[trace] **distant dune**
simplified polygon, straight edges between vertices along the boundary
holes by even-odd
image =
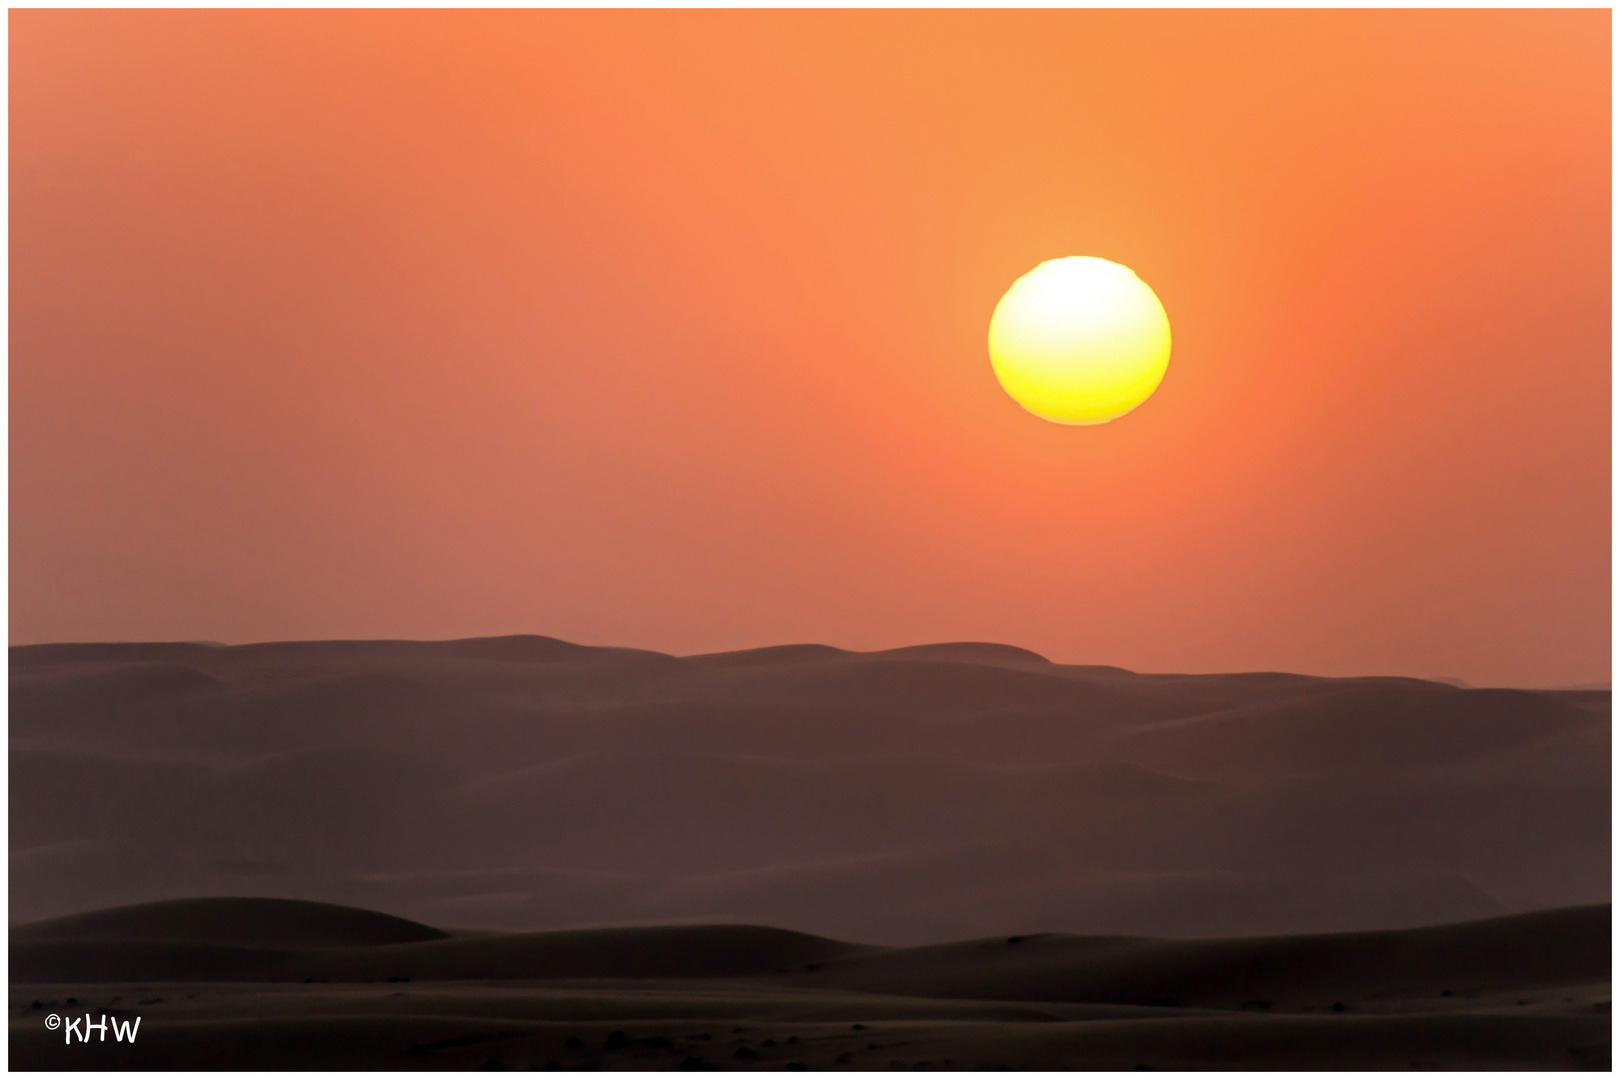
[[[1610,696],[1607,692],[1473,689],[1401,678],[1325,679],[1284,674],[1142,675],[1110,667],[1060,665],[1013,646],[957,642],[861,654],[810,644],[681,658],[641,650],[588,647],[536,636],[441,642],[48,645],[11,648],[10,917],[15,922],[189,896],[278,896],[385,910],[421,924],[538,931],[616,924],[758,923],[836,939],[902,945],[1037,932],[1205,937],[1382,930],[1605,902],[1610,899]]]
[[[1455,925],[1351,934],[1188,940],[1039,934],[907,948],[860,945],[758,926],[693,925],[529,933],[448,933],[390,916],[324,904],[224,897],[144,905],[12,927],[10,1062],[17,1068],[841,1068],[1607,1068],[1609,1061],[1611,911],[1607,905],[1533,913]],[[65,1043],[46,1018],[85,1012],[142,1024],[137,1042]]]

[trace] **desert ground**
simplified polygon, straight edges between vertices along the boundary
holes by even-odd
[[[13,1065],[25,1067],[793,1067],[1585,1067],[1608,1061],[1611,698],[1608,691],[1475,688],[1409,678],[1322,678],[1273,672],[1180,676],[1061,664],[1007,645],[956,643],[860,654],[812,644],[689,657],[517,637],[441,642],[48,645],[11,648],[10,893]],[[141,1042],[65,1046],[42,1018],[81,1007],[143,1015]],[[256,909],[230,897],[311,902]]]
[[[12,927],[10,1061],[17,1068],[649,1069],[1350,1068],[1608,1068],[1610,908],[1600,905],[1422,929],[1286,937],[1177,940],[1044,934],[905,948],[864,946],[765,927],[709,925],[523,933],[448,932],[382,914],[298,901],[214,898],[131,907]],[[135,1039],[75,1039],[46,1018],[85,1014],[127,1023],[140,1016]]]

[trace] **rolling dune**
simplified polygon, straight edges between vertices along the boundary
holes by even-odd
[[[221,898],[162,902],[12,927],[11,1064],[23,1068],[803,1068],[1413,1068],[1607,1068],[1611,909],[1602,905],[1409,930],[1282,937],[1184,940],[1039,934],[906,948],[857,945],[790,931],[742,925],[671,926],[530,933],[450,933],[378,913],[297,901]],[[81,1011],[141,1025],[137,1040],[69,1042],[46,1019]]]
[[[268,895],[379,908],[428,923],[529,930],[635,923],[751,922],[894,946],[1026,931],[1195,936],[1385,929],[1608,901],[1610,873],[1608,693],[1465,689],[1405,678],[1323,679],[1283,674],[1141,675],[1115,668],[1058,665],[1008,645],[953,643],[861,654],[808,644],[686,658],[517,637],[444,642],[50,645],[11,649],[11,918],[16,921],[183,896]]]

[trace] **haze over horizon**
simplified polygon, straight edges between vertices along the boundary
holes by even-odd
[[[784,642],[691,653],[678,653],[610,643],[569,641],[546,634],[517,633],[496,635],[478,635],[462,638],[413,639],[391,638],[334,638],[298,640],[284,639],[233,642],[199,639],[167,641],[157,639],[135,642],[96,641],[12,643],[17,646],[38,645],[203,645],[230,649],[245,646],[309,645],[403,643],[426,645],[536,639],[595,649],[621,649],[633,652],[651,652],[683,659],[699,659],[734,654],[762,653],[803,648],[825,648],[854,655],[886,653],[940,647],[989,645],[1027,652],[1043,661],[1059,666],[1110,668],[1141,675],[1291,674],[1325,678],[1381,678],[1375,673],[1336,675],[1305,671],[1280,672],[1263,669],[1235,669],[1229,672],[1181,671],[1138,671],[1114,664],[1059,660],[1008,642],[959,641],[955,642],[919,642],[866,649],[852,649],[821,642]],[[1599,682],[1501,688],[1565,690],[1611,689],[1612,679]],[[1491,688],[1449,675],[1432,674],[1423,676],[1397,676],[1447,684],[1466,689]]]
[[[1611,671],[1609,11],[17,11],[10,22],[10,642],[440,640],[524,633],[687,655],[806,641],[863,651],[961,639],[1016,644],[1059,662],[1170,672],[1442,677],[1489,688],[1606,684]],[[1131,266],[1162,300],[1175,336],[1165,381],[1136,411],[1097,428],[1064,428],[1034,419],[999,389],[985,347],[998,297],[1041,260],[1087,254]]]

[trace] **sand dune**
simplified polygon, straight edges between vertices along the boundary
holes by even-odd
[[[1410,930],[1284,937],[1183,940],[1042,934],[905,948],[859,945],[759,926],[691,925],[527,933],[447,933],[378,913],[293,901],[221,898],[143,905],[12,927],[11,1063],[20,1068],[370,1068],[567,1067],[888,1068],[1355,1067],[1607,1067],[1611,909],[1605,904]],[[85,1010],[143,1023],[137,1044],[67,1043],[45,1026],[47,1015]]]
[[[1508,690],[1456,691],[1441,687],[1351,687],[1334,694],[1251,705],[1133,728],[1117,742],[1119,756],[1178,774],[1213,778],[1327,772],[1421,770],[1514,751],[1591,727],[1590,713],[1547,695]]]
[[[1471,690],[1413,679],[1322,679],[1279,673],[1144,676],[1112,667],[1059,665],[1012,646],[960,642],[862,654],[809,644],[685,658],[517,636],[452,642],[297,642],[228,647],[187,643],[28,646],[11,649],[11,918],[33,920],[122,904],[204,895],[273,895],[391,910],[413,920],[525,930],[693,920],[771,924],[826,936],[899,945],[1026,931],[1198,936],[1387,929],[1609,900],[1609,695],[1590,691]]]
[[[357,948],[440,940],[450,936],[441,930],[381,913],[338,905],[267,898],[210,898],[167,901],[49,919],[13,927],[9,938],[15,947],[49,942],[104,941],[109,942],[184,943],[241,947],[320,948]]]
[[[15,926],[11,932],[12,980],[19,982],[131,982],[154,977],[151,947],[169,947],[166,979],[374,981],[403,973],[430,980],[610,978],[689,979],[772,976],[776,982],[913,997],[1126,1004],[1169,998],[1190,1006],[1228,1007],[1250,997],[1308,1002],[1331,990],[1357,995],[1433,996],[1450,986],[1481,992],[1602,983],[1609,979],[1610,908],[1605,905],[1547,911],[1437,927],[1343,934],[1196,940],[1037,934],[917,947],[864,946],[759,926],[691,925],[520,933],[450,933],[389,915],[341,906],[259,898],[215,898],[140,905]]]

